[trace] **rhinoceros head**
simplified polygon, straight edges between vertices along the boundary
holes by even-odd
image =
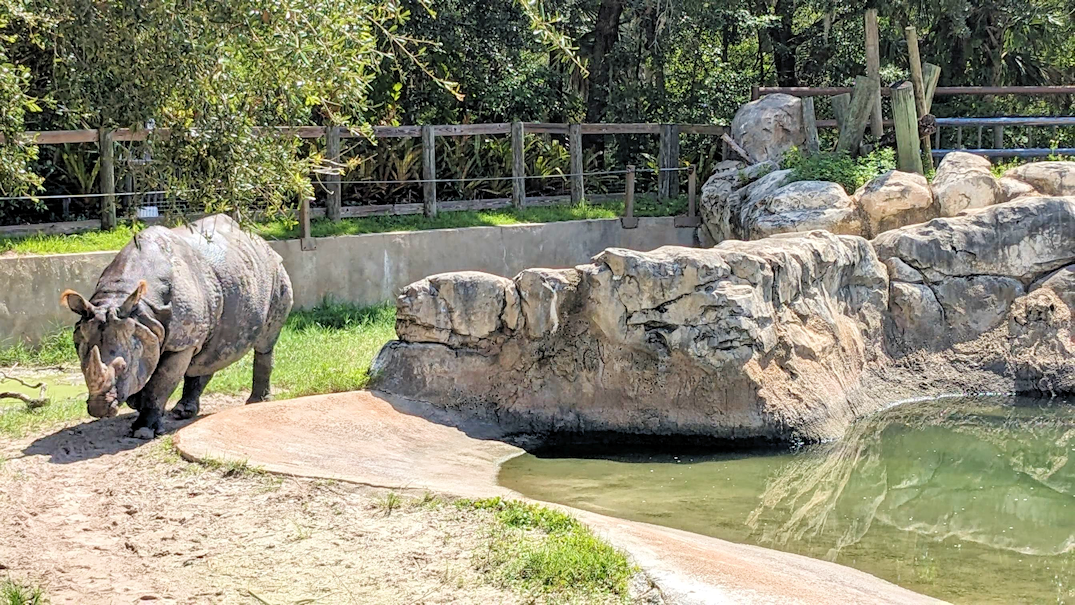
[[[74,339],[88,390],[87,410],[90,415],[100,418],[117,415],[119,405],[144,387],[159,362],[164,334],[163,325],[150,313],[144,313],[139,303],[147,291],[146,281],[141,281],[132,293],[119,305],[112,304],[107,300],[93,304],[76,292],[68,290],[61,295],[61,303],[81,317],[74,330]]]

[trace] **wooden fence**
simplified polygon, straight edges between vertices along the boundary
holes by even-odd
[[[706,135],[720,137],[728,132],[727,126],[710,124],[592,123],[581,124],[516,122],[504,123],[448,125],[376,126],[371,129],[373,138],[420,138],[422,147],[422,179],[409,182],[423,185],[423,200],[422,204],[408,204],[344,207],[342,203],[342,179],[337,171],[321,176],[327,192],[325,209],[309,208],[309,200],[304,200],[300,224],[322,215],[334,221],[347,217],[423,213],[431,218],[441,211],[466,210],[543,205],[568,201],[578,204],[585,196],[585,177],[582,141],[584,136],[635,134],[659,136],[658,173],[658,197],[666,199],[679,194],[680,176],[679,144],[681,135]],[[471,135],[503,135],[511,137],[512,163],[512,196],[505,199],[437,201],[436,184],[456,179],[437,179],[435,137],[473,136]],[[100,221],[75,221],[35,225],[0,226],[0,235],[19,235],[33,233],[70,233],[98,228],[109,229],[117,224],[114,143],[148,140],[151,133],[146,130],[101,128],[96,130],[34,131],[23,133],[19,140],[38,145],[96,143],[101,156],[99,178],[101,204]],[[569,182],[570,196],[528,198],[525,192],[524,134],[567,135],[570,160]],[[265,131],[307,139],[324,139],[326,163],[335,166],[341,165],[341,140],[366,137],[361,131],[337,127],[309,126],[264,127]],[[680,222],[685,226],[697,222],[693,211]],[[166,128],[153,131],[154,136],[166,137],[170,134]],[[687,170],[692,180],[695,171]]]

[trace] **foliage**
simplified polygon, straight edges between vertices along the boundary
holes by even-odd
[[[804,154],[798,148],[793,148],[785,155],[782,166],[793,170],[792,181],[829,181],[839,183],[848,194],[852,194],[860,187],[879,175],[896,168],[894,151],[889,148],[878,149],[863,157],[854,158],[847,154],[835,153]]]
[[[594,535],[592,531],[572,517],[560,511],[535,504],[496,498],[480,500],[458,500],[455,505],[461,509],[493,512],[497,521],[488,553],[484,557],[483,566],[504,584],[520,586],[528,590],[551,594],[613,595],[626,598],[628,581],[634,571],[624,554]]]
[[[49,601],[41,588],[33,586],[29,586],[11,579],[7,579],[0,582],[0,605],[47,605]]]

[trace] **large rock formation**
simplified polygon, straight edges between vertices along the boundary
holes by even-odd
[[[477,273],[439,274],[408,287],[398,300],[397,331],[401,339],[384,347],[374,365],[378,388],[497,424],[506,431],[644,434],[790,440],[836,438],[852,419],[900,397],[963,389],[1075,393],[1075,345],[1072,322],[1075,274],[1075,198],[1030,197],[887,232],[873,241],[819,231],[781,235],[754,241],[726,241],[711,249],[663,248],[647,253],[609,248],[588,264],[567,270],[527,270],[510,280]]]
[[[835,436],[858,413],[849,394],[877,353],[887,296],[885,270],[866,240],[818,232],[751,242],[730,241],[710,250],[667,247],[648,253],[609,248],[589,264],[561,271],[525,270],[512,283],[487,275],[479,286],[473,273],[435,276],[409,287],[398,302],[397,328],[402,340],[385,346],[375,365],[379,388],[468,413],[514,431],[610,432],[661,435],[692,435],[723,438],[814,439]],[[485,292],[490,301],[482,318],[464,317],[476,304],[458,299],[459,292]],[[444,287],[455,280],[473,285]]]
[[[733,119],[731,126],[732,137],[758,162],[767,161],[779,162],[787,150],[794,146],[801,147],[805,142],[805,130],[802,118],[802,104],[800,98],[782,94],[774,94],[746,104],[739,109]]]

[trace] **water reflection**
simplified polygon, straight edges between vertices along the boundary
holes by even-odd
[[[521,457],[506,464],[501,474],[501,483],[531,496],[619,516],[796,552],[857,567],[918,591],[960,602],[1075,602],[1075,406],[1068,402],[1008,399],[941,399],[893,408],[856,424],[844,440],[795,453],[778,455],[630,453],[588,459]]]

